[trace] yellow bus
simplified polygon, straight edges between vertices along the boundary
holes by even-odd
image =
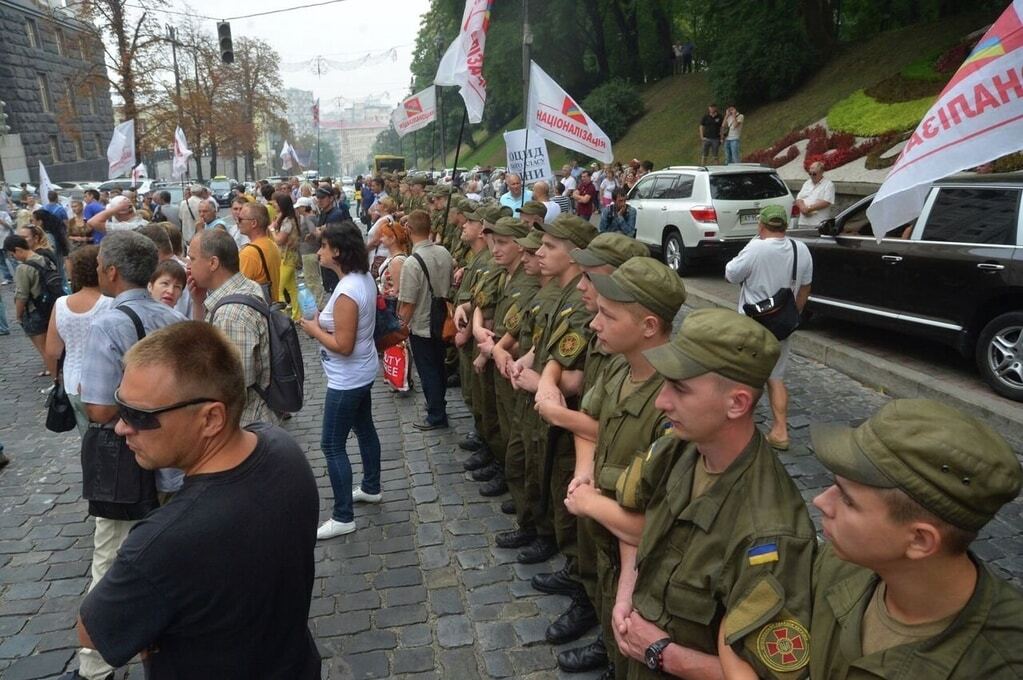
[[[403,172],[405,169],[405,158],[400,156],[382,155],[374,156],[374,169],[375,175],[380,175],[383,173]]]

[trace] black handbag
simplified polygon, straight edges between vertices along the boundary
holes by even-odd
[[[798,258],[798,253],[795,241],[790,239],[793,253],[793,260],[789,286],[781,288],[772,296],[751,304],[743,304],[743,310],[746,315],[763,325],[779,340],[784,340],[792,334],[798,327],[800,323],[800,315],[792,289],[796,282]]]
[[[55,379],[54,384],[46,400],[46,407],[47,411],[45,425],[49,431],[57,433],[67,432],[75,428],[77,423],[74,411],[69,398],[62,383]],[[63,352],[57,364],[57,375],[61,375],[65,356]]]

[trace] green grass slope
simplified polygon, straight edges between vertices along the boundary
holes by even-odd
[[[878,35],[862,43],[842,46],[839,52],[801,88],[789,98],[744,111],[746,118],[742,147],[743,154],[769,146],[789,132],[805,127],[823,118],[834,104],[860,89],[866,88],[895,73],[917,60],[953,44],[967,34],[991,22],[996,17],[987,13],[969,13],[938,22],[916,25]],[[713,98],[705,73],[666,78],[645,87],[641,92],[647,111],[613,147],[615,159],[625,161],[635,158],[652,160],[655,167],[699,163],[698,125],[707,105]],[[503,138],[500,132],[480,139],[481,145],[474,153],[463,147],[464,160],[458,160],[461,166],[506,164]],[[557,169],[568,155],[566,151],[549,142],[553,168]],[[506,126],[512,130],[522,125],[520,116]],[[727,102],[717,102],[723,108]]]

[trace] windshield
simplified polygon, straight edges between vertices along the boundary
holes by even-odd
[[[789,194],[787,187],[777,174],[765,172],[755,173],[731,173],[710,176],[711,195],[713,199],[724,200],[757,200],[781,197]]]
[[[222,180],[212,180],[209,185],[211,191],[219,192],[228,191],[231,187],[230,181]]]

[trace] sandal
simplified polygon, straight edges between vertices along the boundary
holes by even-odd
[[[48,370],[44,370],[44,371],[39,372],[36,377],[46,377],[51,375],[51,374]]]
[[[780,440],[775,438],[768,434],[765,438],[772,449],[780,451],[787,451],[790,447],[790,440],[788,439]]]

